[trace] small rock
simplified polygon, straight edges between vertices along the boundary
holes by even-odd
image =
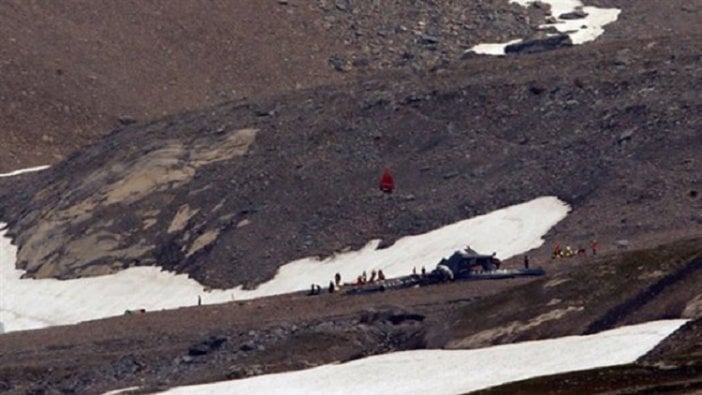
[[[620,239],[615,242],[615,245],[620,248],[626,248],[630,245],[629,240],[625,239]]]
[[[699,11],[699,9],[696,9],[694,5],[688,4],[683,4],[680,9],[683,11],[690,13],[693,13]]]
[[[462,60],[467,60],[476,58],[480,58],[485,57],[485,55],[479,54],[470,49],[464,51],[461,57]]]
[[[120,124],[125,126],[136,123],[137,121],[135,117],[127,115],[121,115],[123,116],[119,116],[118,119],[117,119]]]
[[[529,87],[529,91],[533,94],[535,95],[539,95],[546,91],[546,88],[540,85],[533,85]]]
[[[335,6],[338,10],[343,11],[349,11],[350,7],[349,1],[347,0],[340,0],[342,1],[337,1],[335,2]]]
[[[632,139],[635,129],[632,128],[625,131],[621,133],[617,140],[617,144],[621,144]]]
[[[188,353],[191,356],[197,356],[204,355],[221,347],[228,339],[223,336],[211,336],[206,339],[194,345],[189,348]]]
[[[196,359],[189,355],[185,355],[180,358],[180,362],[185,363],[191,363]]]
[[[271,116],[275,114],[275,111],[273,110],[265,110],[259,109],[254,111],[255,115],[259,117],[264,117]]]
[[[619,51],[618,51],[614,57],[614,64],[620,66],[624,66],[628,65],[632,62],[632,58],[631,51],[628,49],[624,49]]]
[[[191,356],[198,356],[207,354],[210,350],[209,347],[203,344],[198,344],[191,346],[188,350],[188,355]]]
[[[569,47],[573,45],[572,41],[568,35],[563,33],[549,36],[542,38],[533,38],[517,43],[511,44],[506,46],[505,51],[506,54],[525,54],[543,52],[560,48]]]
[[[563,20],[569,20],[582,19],[588,16],[588,12],[587,14],[582,8],[576,8],[574,11],[566,13],[559,15],[559,18]]]
[[[425,34],[421,34],[419,38],[419,42],[420,44],[429,45],[433,45],[438,44],[439,41],[437,37],[430,35]]]
[[[239,349],[242,351],[247,352],[255,350],[256,348],[255,344],[252,342],[246,342],[241,345]]]
[[[339,72],[346,72],[350,70],[350,68],[345,60],[335,54],[328,59],[328,63],[332,66],[333,69]]]
[[[447,173],[443,175],[443,178],[446,179],[450,179],[455,177],[459,175],[459,172],[455,171],[454,171]]]
[[[139,371],[143,366],[137,359],[134,355],[130,354],[119,359],[113,366],[115,376],[120,378],[125,376],[132,375]]]

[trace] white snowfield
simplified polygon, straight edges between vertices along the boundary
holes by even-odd
[[[44,170],[49,168],[51,166],[45,165],[41,166],[39,166],[35,167],[22,169],[6,173],[0,173],[0,178],[5,177],[10,177],[27,173],[35,172]]]
[[[250,378],[202,385],[179,387],[163,392],[168,395],[261,394],[269,395],[280,394],[384,394],[460,394],[506,383],[546,375],[631,363],[647,352],[687,321],[684,320],[666,320],[625,327],[586,336],[574,336],[504,345],[472,350],[421,350],[391,353],[357,360],[348,363],[327,365],[305,370],[258,376]]]
[[[344,281],[351,281],[365,270],[382,269],[388,278],[409,274],[413,267],[432,269],[443,258],[468,245],[479,251],[489,253],[496,252],[498,257],[505,258],[539,247],[543,242],[542,236],[567,215],[570,207],[555,197],[541,197],[528,202],[497,210],[488,214],[462,221],[419,235],[404,237],[387,249],[376,250],[379,240],[373,240],[361,250],[342,253],[323,260],[314,257],[297,260],[282,266],[273,279],[252,290],[234,289],[205,292],[202,285],[186,276],[162,271],[156,267],[135,267],[110,275],[69,280],[41,279],[20,279],[24,271],[15,269],[16,249],[5,235],[5,231],[0,231],[0,323],[6,332],[73,323],[123,314],[127,310],[143,308],[149,311],[196,305],[199,295],[203,304],[220,303],[304,290],[313,282],[325,287],[338,271]]]
[[[544,28],[553,27],[560,32],[568,34],[574,45],[577,45],[592,41],[604,33],[604,26],[617,20],[621,10],[614,8],[602,8],[591,6],[583,7],[581,0],[542,0],[542,2],[550,5],[552,16],[556,18],[556,22],[551,24],[545,24],[540,27]],[[482,43],[475,46],[468,50],[479,54],[494,55],[504,55],[506,46],[523,41],[523,39],[517,39],[504,43]],[[565,20],[560,18],[562,14],[574,11],[580,6],[587,16],[580,19]],[[536,0],[511,0],[511,3],[516,3],[522,6],[527,7]]]

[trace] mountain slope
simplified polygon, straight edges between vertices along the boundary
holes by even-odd
[[[275,0],[203,1],[124,1],[104,3],[76,0],[55,3],[14,1],[0,3],[0,126],[0,143],[3,147],[0,172],[36,165],[56,163],[78,148],[91,143],[119,124],[118,119],[144,121],[254,95],[271,95],[326,83],[339,82],[351,76],[388,68],[428,68],[460,57],[462,50],[484,39],[501,39],[511,34],[521,35],[533,31],[543,17],[542,10],[525,8],[495,0],[475,1],[469,9],[457,1],[439,3],[386,1],[375,4],[359,4],[348,1],[333,3],[326,0],[282,3]],[[426,46],[418,42],[423,33],[441,40],[439,45]]]
[[[679,40],[660,40],[652,48],[644,41],[596,45],[510,59],[472,59],[449,73],[422,76],[398,75],[252,101],[234,102],[203,111],[169,117],[146,125],[122,128],[58,166],[32,177],[19,187],[21,194],[5,193],[3,219],[7,220],[19,246],[19,265],[32,275],[66,277],[104,273],[135,264],[154,264],[190,274],[203,283],[219,287],[256,283],[270,278],[278,266],[294,259],[362,245],[370,238],[381,238],[386,242],[541,195],[556,195],[574,206],[573,214],[555,230],[554,236],[574,245],[597,239],[608,248],[615,240],[626,239],[632,248],[701,232],[698,166],[702,104],[694,88],[701,83],[697,40],[689,39],[683,49]],[[386,197],[376,189],[377,178],[386,165],[396,174],[397,194]],[[609,54],[634,49],[624,66]],[[251,137],[239,148],[241,133]],[[158,176],[141,175],[147,169]]]

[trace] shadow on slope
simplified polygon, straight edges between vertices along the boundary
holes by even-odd
[[[700,293],[696,286],[702,280],[702,239],[690,239],[646,250],[612,254],[584,261],[576,268],[560,271],[554,267],[555,275],[537,280],[489,298],[485,298],[455,311],[446,325],[428,336],[430,347],[444,345],[449,348],[471,348],[522,341],[579,334],[588,334],[624,325],[663,319],[678,318],[685,315],[686,306]]]

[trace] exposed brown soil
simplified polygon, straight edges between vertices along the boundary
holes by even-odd
[[[482,0],[467,8],[459,2],[387,1],[291,1],[284,5],[275,0],[204,1],[194,0],[160,1],[123,1],[99,4],[90,1],[72,0],[59,3],[17,1],[5,1],[0,7],[0,140],[3,150],[0,172],[28,166],[56,163],[77,148],[93,142],[119,124],[119,118],[147,121],[171,114],[250,96],[277,94],[326,83],[339,82],[353,76],[389,68],[428,68],[458,58],[464,49],[486,39],[494,40],[530,32],[540,21],[538,9],[532,12],[500,0]],[[425,32],[440,40],[436,45],[424,45],[417,42]]]

